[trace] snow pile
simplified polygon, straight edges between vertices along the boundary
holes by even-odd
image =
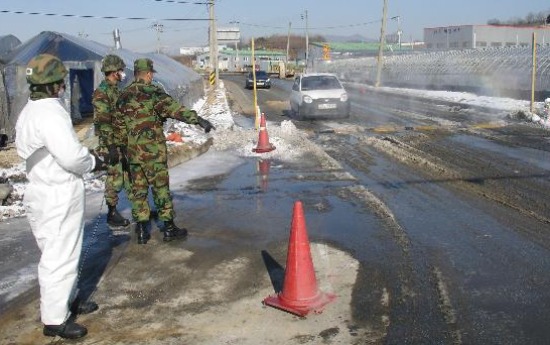
[[[11,193],[2,201],[2,206],[0,206],[0,221],[8,218],[24,216],[25,212],[22,200],[24,195],[25,187],[27,182],[24,162],[11,168],[0,170],[0,182],[7,188],[11,189]]]
[[[232,115],[229,108],[225,94],[225,90],[222,82],[220,80],[220,87],[215,90],[212,94],[198,101],[193,105],[192,109],[197,111],[198,115],[208,120],[214,125],[215,129],[207,135],[202,128],[196,125],[192,125],[171,119],[167,120],[165,126],[165,136],[172,132],[176,132],[182,135],[183,142],[193,146],[198,146],[203,144],[212,136],[218,132],[233,128],[234,124]],[[167,141],[169,146],[182,144],[177,142]]]
[[[428,98],[468,105],[490,108],[495,110],[495,117],[510,118],[536,123],[546,128],[550,128],[550,122],[548,119],[548,115],[550,107],[550,99],[544,102],[534,102],[533,113],[530,109],[530,101],[501,97],[480,96],[467,92],[434,91],[402,88],[382,87],[378,87],[377,90],[385,91],[391,93],[426,98]],[[375,88],[369,85],[356,83],[346,83],[352,86],[366,90],[374,90]]]

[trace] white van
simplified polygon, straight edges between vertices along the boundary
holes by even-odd
[[[350,101],[347,93],[339,80],[334,74],[324,73],[312,73],[296,76],[290,96],[291,115],[297,119],[316,118],[345,118],[349,117],[350,111]]]

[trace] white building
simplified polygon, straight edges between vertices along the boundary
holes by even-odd
[[[209,47],[180,47],[179,49],[180,55],[186,55],[190,56],[192,55],[201,54],[209,51],[210,50]]]
[[[535,33],[537,43],[544,46],[550,45],[550,26],[539,26],[521,27],[505,25],[460,25],[458,26],[448,26],[429,28],[424,28],[424,42],[428,50],[442,50],[471,49],[493,47],[510,47],[529,46],[531,45],[533,33]]]

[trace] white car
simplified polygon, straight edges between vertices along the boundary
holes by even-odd
[[[345,118],[349,117],[350,111],[350,101],[347,93],[339,80],[334,74],[324,73],[311,73],[297,76],[294,81],[290,97],[290,105],[291,115],[297,119],[316,118]]]

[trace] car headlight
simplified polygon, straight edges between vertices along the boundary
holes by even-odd
[[[313,101],[313,99],[309,96],[305,95],[304,97],[303,95],[303,102],[306,103],[312,103]]]
[[[340,101],[342,102],[346,102],[348,99],[348,94],[346,93],[342,94],[340,97]]]
[[[269,77],[266,81],[268,84],[270,81]]]

